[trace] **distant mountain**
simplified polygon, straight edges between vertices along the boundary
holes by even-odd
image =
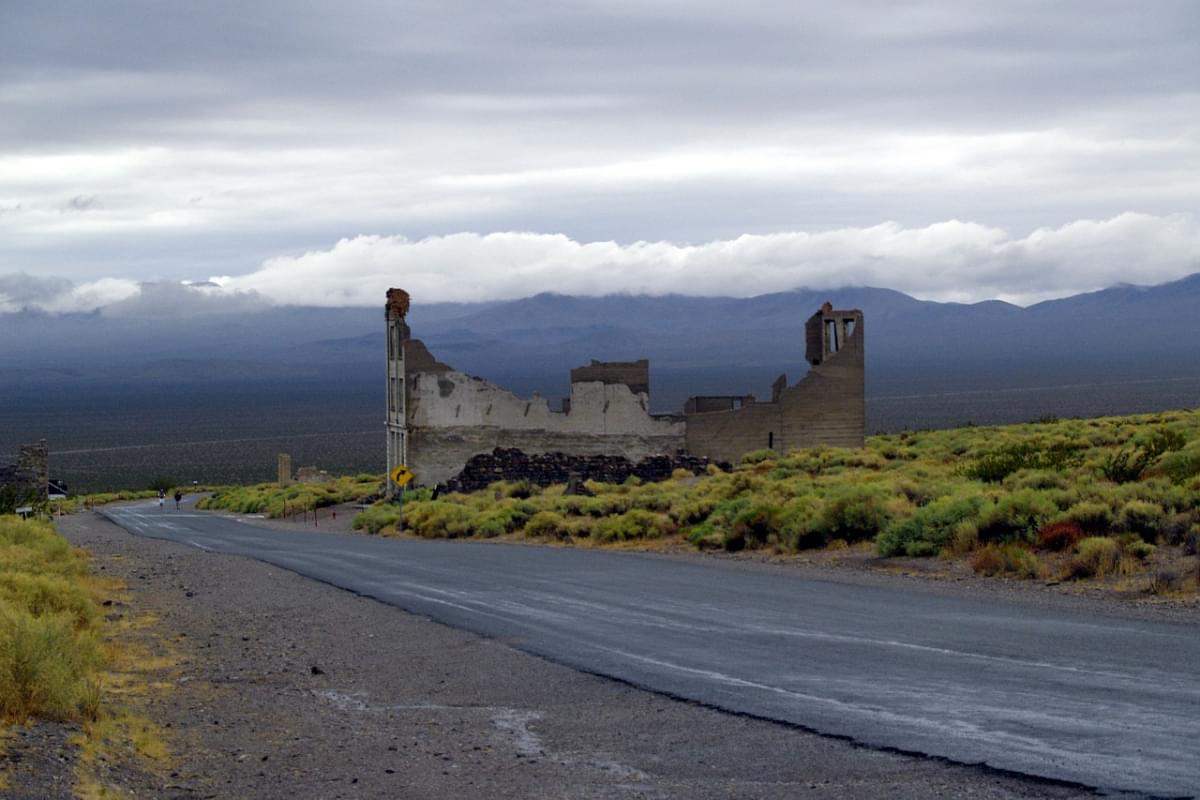
[[[615,295],[585,298],[546,293],[505,303],[413,305],[409,326],[445,362],[523,393],[566,394],[568,370],[592,359],[651,359],[652,403],[659,410],[677,409],[691,393],[767,393],[771,381],[783,371],[794,381],[804,373],[803,321],[824,302],[864,309],[869,397],[1200,376],[1200,278],[1199,274],[1172,283],[1148,287],[1124,285],[1023,308],[997,301],[966,304],[923,301],[890,289],[862,287],[824,291],[798,290],[747,298]],[[60,386],[107,379],[159,383],[192,381],[277,381],[285,392],[289,380],[324,380],[374,393],[384,361],[382,300],[379,308],[334,309],[283,307],[247,314],[210,314],[143,319],[95,314],[57,316],[27,313],[0,315],[0,396],[47,382]]]

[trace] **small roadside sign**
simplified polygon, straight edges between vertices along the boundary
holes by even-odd
[[[390,479],[394,484],[403,487],[413,480],[414,474],[405,465],[401,464],[396,466],[389,474]]]

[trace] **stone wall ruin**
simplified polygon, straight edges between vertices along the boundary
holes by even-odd
[[[774,382],[771,401],[758,402],[753,395],[695,396],[680,414],[651,414],[649,361],[593,362],[571,370],[571,392],[556,409],[537,393],[523,399],[485,379],[465,374],[437,360],[420,340],[412,339],[405,319],[410,301],[404,290],[391,289],[385,307],[388,337],[388,470],[405,463],[416,475],[415,485],[445,484],[460,474],[473,457],[503,451],[583,457],[620,456],[633,465],[649,457],[687,455],[715,462],[737,462],[745,453],[769,447],[778,451],[821,445],[862,447],[865,433],[863,326],[861,310],[835,310],[827,303],[805,325],[806,356],[812,369],[793,386],[782,375]]]

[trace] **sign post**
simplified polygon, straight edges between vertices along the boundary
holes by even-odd
[[[412,481],[414,477],[414,473],[403,464],[399,464],[390,471],[388,476],[392,483],[398,487],[396,498],[398,509],[397,531],[402,531],[403,525],[402,510],[404,491],[406,485]]]

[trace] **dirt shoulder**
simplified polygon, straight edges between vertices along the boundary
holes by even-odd
[[[164,732],[172,753],[158,773],[114,770],[110,784],[138,797],[376,798],[517,797],[605,798],[970,797],[993,798],[1091,796],[1085,792],[928,759],[874,751],[846,742],[673,700],[543,661],[500,642],[469,635],[259,562],[132,536],[92,513],[60,519],[60,531],[94,554],[94,569],[127,582],[130,613],[154,614],[154,635],[169,643],[174,656],[173,679],[153,693],[147,711]]]

